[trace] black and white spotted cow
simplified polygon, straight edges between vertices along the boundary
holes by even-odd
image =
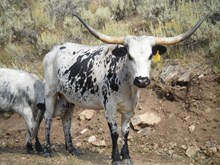
[[[102,34],[91,27],[82,20],[79,16],[75,15],[88,30],[97,38],[107,44],[96,46],[91,46],[72,43],[66,43],[62,45],[55,46],[45,57],[43,63],[45,83],[45,97],[46,101],[45,124],[45,156],[50,157],[52,153],[50,147],[50,132],[52,120],[52,116],[54,112],[54,106],[56,102],[57,95],[60,95],[66,99],[74,106],[79,106],[83,108],[96,109],[104,109],[106,119],[110,130],[112,142],[112,164],[117,165],[121,165],[121,160],[127,165],[134,164],[129,154],[127,139],[129,133],[130,119],[134,114],[134,110],[138,102],[140,92],[140,88],[145,88],[150,84],[149,75],[152,57],[158,52],[162,54],[166,52],[166,48],[161,45],[172,45],[184,40],[192,35],[202,23],[205,17],[199,21],[194,27],[187,32],[174,37],[135,36],[115,37]],[[70,133],[72,110],[68,110],[63,119],[64,130],[66,149],[72,154],[78,155],[79,151],[73,146]],[[122,145],[121,152],[119,152],[117,141],[119,136],[116,115],[117,111],[121,113],[122,117]]]
[[[35,138],[35,149],[39,152],[43,152],[43,149],[40,144],[37,136],[38,128],[43,116],[45,110],[44,97],[44,84],[36,75],[32,74],[19,70],[14,69],[0,68],[0,112],[5,112],[14,111],[18,113],[23,116],[26,124],[26,147],[28,152],[33,151],[32,144],[32,138]]]

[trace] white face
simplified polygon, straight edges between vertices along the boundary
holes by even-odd
[[[143,88],[150,84],[149,75],[149,73],[151,68],[152,48],[155,44],[153,37],[145,36],[136,37],[134,36],[127,36],[125,40],[125,44],[127,48],[128,52],[128,65],[127,63],[130,72],[133,77],[133,83],[138,87]]]

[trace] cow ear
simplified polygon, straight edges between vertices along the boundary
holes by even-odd
[[[156,54],[158,50],[160,55],[161,55],[165,53],[166,53],[167,49],[165,46],[160,45],[156,45],[152,47],[152,54],[155,55],[156,55]]]

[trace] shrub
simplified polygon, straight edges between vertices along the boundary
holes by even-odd
[[[213,68],[216,73],[220,73],[219,44],[220,28],[220,5],[219,0],[212,0],[208,1],[202,0],[156,0],[152,1],[140,0],[61,0],[47,0],[41,1],[19,0],[15,1],[9,0],[1,0],[0,3],[0,46],[2,50],[0,53],[0,65],[12,65],[12,63],[19,65],[18,59],[27,59],[26,62],[34,58],[41,59],[49,49],[55,45],[68,41],[94,45],[101,43],[88,32],[75,17],[71,17],[73,13],[77,13],[87,22],[97,30],[106,34],[115,36],[136,35],[175,36],[186,31],[194,25],[205,13],[209,12],[210,15],[194,35],[184,42],[175,46],[169,47],[166,58],[177,58],[185,60],[197,55],[198,58],[209,59],[213,61]]]

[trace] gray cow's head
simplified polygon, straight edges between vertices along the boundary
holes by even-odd
[[[89,31],[92,34],[98,39],[106,43],[113,44],[121,44],[125,46],[127,50],[127,54],[128,62],[127,64],[130,72],[133,77],[133,84],[140,88],[143,88],[150,84],[149,75],[150,70],[151,66],[151,62],[152,56],[153,56],[159,51],[160,55],[166,52],[166,48],[161,45],[173,45],[182,41],[186,39],[192,35],[199,27],[202,23],[207,15],[197,22],[197,24],[187,32],[174,37],[165,37],[143,36],[125,36],[120,37],[110,36],[103,34],[97,31],[90,26],[82,20],[79,16],[74,14],[80,21]]]

